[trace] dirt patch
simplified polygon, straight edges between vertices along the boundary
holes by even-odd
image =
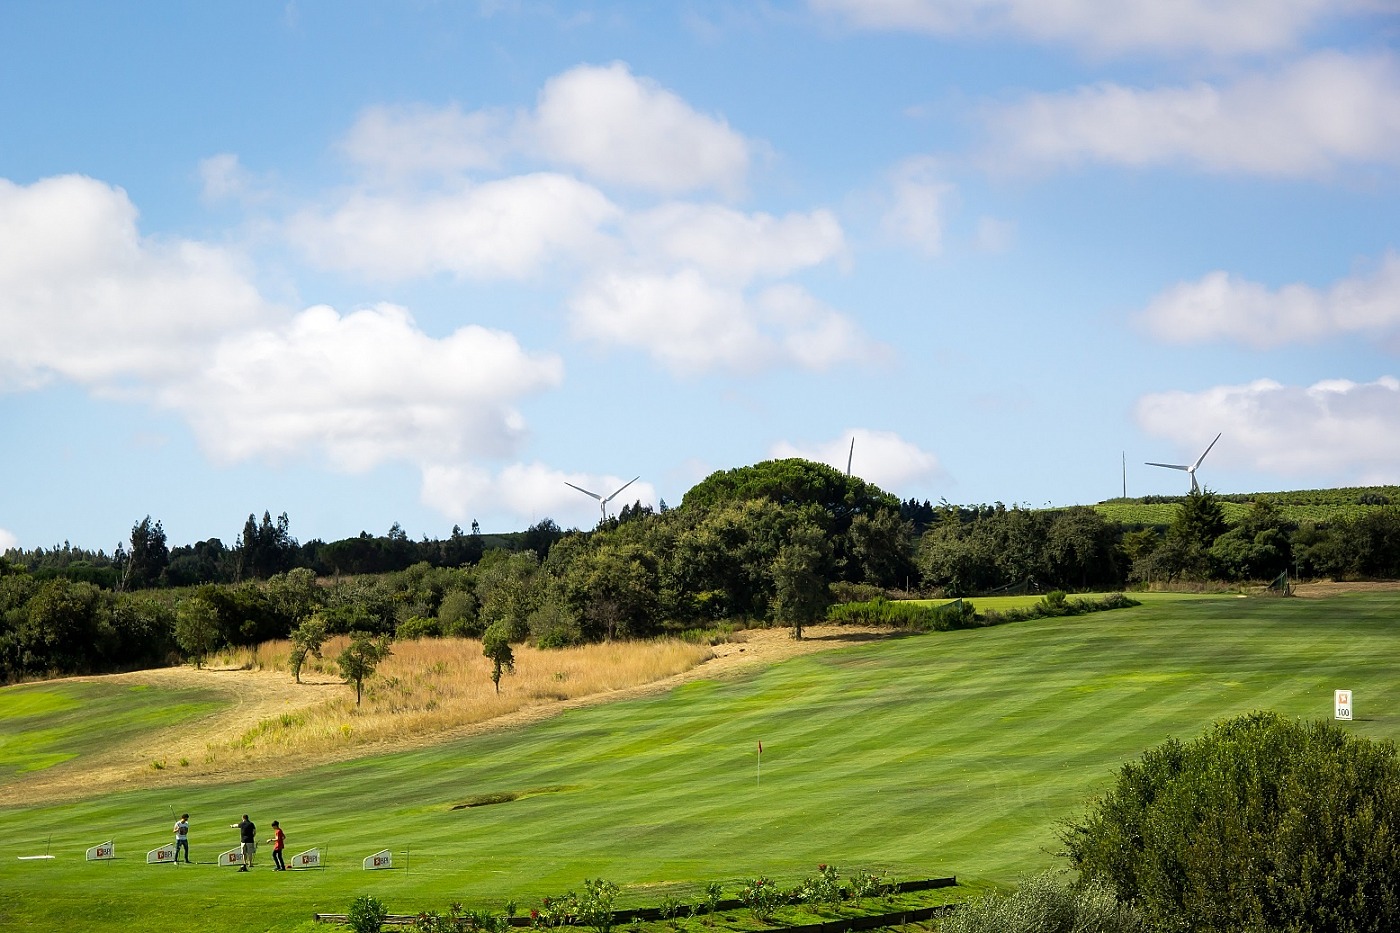
[[[1347,582],[1321,581],[1317,582],[1293,584],[1293,594],[1298,597],[1307,598],[1323,598],[1351,593],[1391,593],[1400,592],[1400,581],[1369,581]]]
[[[75,763],[41,771],[3,789],[8,803],[26,805],[92,796],[113,791],[220,783],[232,777],[234,769],[211,766],[204,761],[205,750],[234,742],[266,720],[318,706],[337,693],[351,689],[337,680],[304,676],[299,687],[284,672],[177,667],[74,680],[101,680],[121,684],[142,684],[165,690],[192,688],[220,691],[229,697],[231,705],[207,717],[146,735]],[[732,641],[713,646],[712,658],[683,673],[639,686],[562,701],[543,701],[486,722],[444,729],[439,732],[341,748],[329,753],[268,756],[266,761],[239,761],[235,773],[241,779],[283,774],[331,762],[426,747],[486,732],[517,727],[549,718],[565,710],[664,692],[689,680],[729,678],[749,669],[799,656],[891,636],[891,631],[844,625],[825,624],[805,627],[803,641],[792,640],[789,629],[756,629],[737,633]]]

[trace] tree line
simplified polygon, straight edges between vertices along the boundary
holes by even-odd
[[[452,635],[487,639],[505,664],[509,645],[527,640],[548,647],[709,627],[726,622],[791,624],[795,632],[824,617],[830,603],[897,593],[964,596],[1010,587],[1068,591],[1118,590],[1132,584],[1200,580],[1269,580],[1285,569],[1335,577],[1400,577],[1400,509],[1389,506],[1324,526],[1291,523],[1265,501],[1256,502],[1241,522],[1229,527],[1215,495],[1207,490],[1184,498],[1169,528],[1126,528],[1085,506],[1043,511],[1003,506],[921,506],[911,518],[910,505],[870,484],[823,465],[791,458],[715,473],[688,492],[677,509],[631,505],[590,531],[565,531],[547,519],[514,536],[488,536],[455,528],[449,539],[412,541],[397,524],[386,534],[301,546],[291,534],[288,516],[249,518],[233,549],[212,540],[169,549],[161,524],[148,516],[133,525],[130,541],[105,563],[68,545],[42,553],[10,551],[0,567],[0,676],[8,680],[59,673],[101,671],[168,663],[216,649],[287,637],[309,622],[323,632],[406,638]],[[111,577],[94,580],[87,571],[106,567]]]

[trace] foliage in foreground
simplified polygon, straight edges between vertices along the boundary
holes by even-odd
[[[1061,834],[1071,860],[1083,880],[1107,884],[1120,900],[1136,904],[1153,928],[1165,931],[1380,931],[1400,929],[1400,765],[1395,744],[1356,737],[1328,721],[1305,723],[1258,711],[1219,724],[1202,737],[1186,744],[1172,739],[1123,767],[1113,788]]]
[[[1011,895],[990,895],[972,900],[950,915],[939,926],[940,933],[1144,933],[1147,929],[1135,910],[1118,902],[1110,888],[1100,883],[1088,883],[1071,890],[1061,887],[1051,874],[1041,874],[1027,880]]]

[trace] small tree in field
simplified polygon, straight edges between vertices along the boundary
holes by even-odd
[[[509,633],[506,625],[499,621],[489,626],[483,636],[483,654],[493,662],[491,677],[498,695],[500,691],[499,685],[503,672],[514,673],[514,656],[509,640]]]
[[[344,683],[354,683],[356,690],[356,703],[358,707],[361,702],[363,681],[373,675],[378,663],[391,654],[388,635],[376,639],[366,632],[352,632],[351,637],[352,641],[338,656],[337,661]]]
[[[1393,744],[1355,736],[1331,722],[1302,723],[1262,711],[1222,722],[1201,738],[1185,743],[1172,739],[1122,768],[1112,789],[1062,832],[1070,858],[1083,881],[1109,884],[1119,900],[1137,906],[1152,930],[1221,933],[1228,931],[1375,931],[1400,929],[1400,756]]]
[[[326,624],[318,613],[304,619],[290,634],[291,649],[289,659],[296,683],[300,684],[300,672],[309,654],[320,660],[322,646],[327,637]]]

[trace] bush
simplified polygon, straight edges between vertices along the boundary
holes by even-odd
[[[387,906],[373,895],[360,895],[353,900],[347,912],[347,925],[356,933],[379,933],[388,914]]]
[[[401,640],[405,641],[428,638],[436,638],[442,636],[442,630],[438,619],[414,615],[398,623],[395,635],[396,640]]]
[[[1166,931],[1373,931],[1400,929],[1400,759],[1393,744],[1355,737],[1331,722],[1304,723],[1258,712],[1220,723],[1204,736],[1186,744],[1172,739],[1122,768],[1112,789],[1061,834],[1081,878],[1110,885],[1120,900],[1134,902],[1154,928]]]
[[[1029,878],[1011,895],[990,895],[972,900],[950,915],[940,926],[940,933],[1143,933],[1146,929],[1136,911],[1118,902],[1109,887],[1091,882],[1076,889],[1066,889],[1057,884],[1050,874]]]

